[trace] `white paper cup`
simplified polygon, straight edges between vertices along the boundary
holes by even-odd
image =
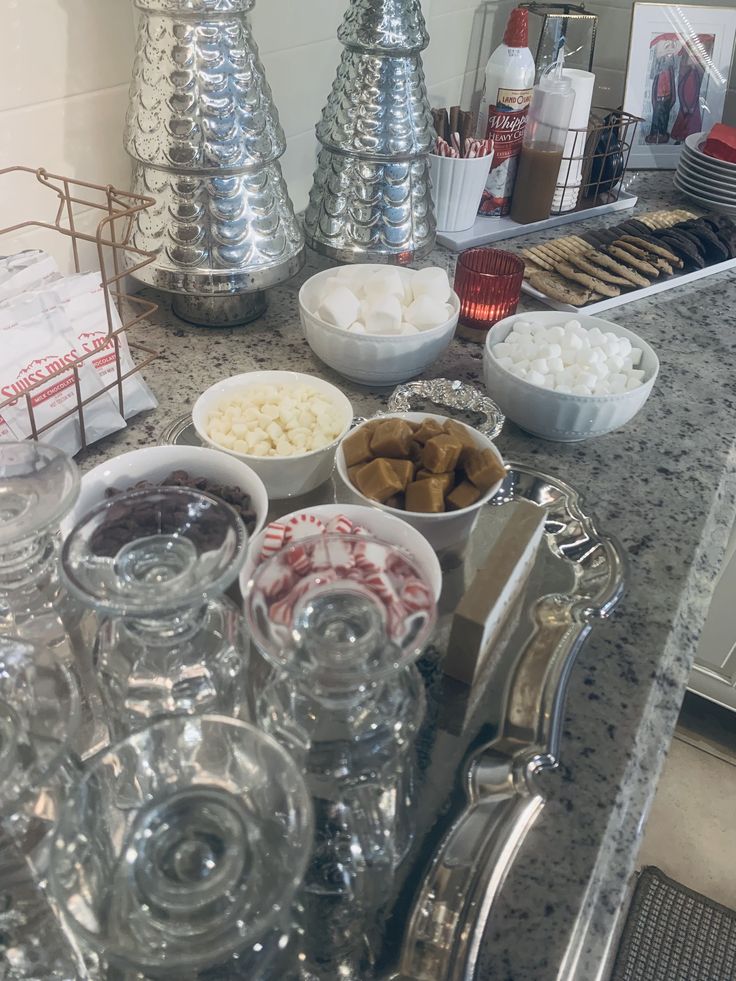
[[[429,157],[433,196],[438,232],[453,232],[465,230],[472,227],[476,220],[478,209],[494,155],[491,153],[486,156],[473,158],[456,158],[442,157],[431,153]]]

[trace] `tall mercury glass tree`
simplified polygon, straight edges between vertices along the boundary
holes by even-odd
[[[155,197],[157,205],[139,215],[134,233],[136,246],[158,253],[155,260],[136,274],[145,283],[174,294],[174,311],[194,323],[239,323],[259,316],[265,310],[265,290],[293,276],[304,262],[304,235],[295,215],[279,165],[286,143],[248,18],[256,0],[133,0],[139,13],[137,46],[124,139],[125,148],[134,161],[134,190]]]
[[[408,263],[429,254],[435,244],[435,228],[428,155],[435,134],[424,77],[421,53],[430,42],[419,0],[352,0],[337,35],[344,49],[331,92],[316,131],[321,147],[305,219],[307,243],[315,250],[344,262],[381,262]]]

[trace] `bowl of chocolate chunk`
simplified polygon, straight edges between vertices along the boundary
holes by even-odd
[[[493,443],[473,428],[459,421],[431,413],[410,412],[376,417],[361,424],[342,440],[336,458],[337,474],[355,501],[382,509],[403,519],[424,535],[436,550],[457,546],[468,537],[477,520],[481,506],[497,493],[506,474],[502,457]]]
[[[128,452],[98,465],[83,476],[78,500],[72,512],[62,525],[62,536],[66,536],[80,519],[97,505],[123,491],[159,488],[163,486],[183,487],[202,492],[218,498],[233,507],[243,521],[251,539],[265,527],[268,509],[268,497],[263,483],[255,472],[244,463],[223,452],[203,447],[166,445],[149,447]]]

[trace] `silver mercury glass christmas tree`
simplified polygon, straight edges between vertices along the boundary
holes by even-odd
[[[136,274],[143,282],[175,294],[174,311],[185,319],[202,324],[241,323],[259,316],[265,310],[264,290],[293,276],[304,262],[304,238],[287,191],[278,161],[285,149],[285,139],[247,17],[256,0],[133,0],[140,13],[137,46],[124,139],[125,148],[134,161],[134,189],[154,197],[158,205],[140,214],[135,231],[135,246],[158,253],[156,260]]]
[[[419,0],[353,0],[337,35],[345,48],[330,95],[316,132],[321,147],[305,219],[307,243],[315,250],[344,262],[364,261],[406,263],[424,256],[434,247],[435,225],[427,154],[435,137],[420,53],[430,43]]]

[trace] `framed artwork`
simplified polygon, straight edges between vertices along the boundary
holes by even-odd
[[[721,122],[731,69],[736,33],[736,8],[635,2],[633,9],[624,98],[624,110],[644,119],[638,127],[629,162],[629,167],[676,169],[681,146],[690,134],[710,131],[714,123]]]

